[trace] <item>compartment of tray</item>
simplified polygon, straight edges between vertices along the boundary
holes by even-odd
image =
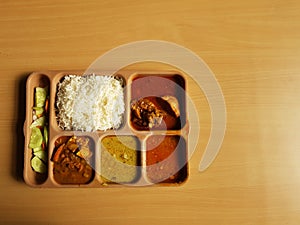
[[[125,105],[126,93],[124,90],[126,83],[126,79],[122,76],[118,74],[118,75],[108,77],[108,76],[96,74],[64,73],[58,73],[54,80],[55,86],[55,93],[54,110],[55,120],[53,120],[53,125],[57,131],[69,130],[74,131],[81,131],[85,132],[96,131],[102,132],[108,130],[119,130],[124,126],[125,120]],[[107,115],[107,119],[99,119],[99,114]],[[101,79],[102,83],[100,86],[99,79]],[[119,94],[114,96],[114,92]],[[96,101],[96,103],[92,103],[91,101]]]
[[[181,183],[185,181],[188,176],[187,145],[185,140],[182,136],[176,135],[150,135],[146,140],[146,175],[148,180],[152,183]]]
[[[29,147],[32,131],[30,127],[33,121],[34,112],[38,112],[32,109],[35,105],[35,94],[37,86],[38,87],[44,88],[48,86],[50,91],[50,79],[46,74],[34,73],[29,76],[27,80],[26,89],[26,120],[24,124],[25,145],[24,148],[24,167],[23,176],[26,183],[31,186],[38,186],[44,184],[48,177],[47,169],[48,167],[48,159],[47,161],[48,153],[48,146],[45,145],[45,139],[46,135],[49,139],[49,134],[45,133],[44,136],[44,128],[38,128],[43,136],[43,141],[44,149],[41,144],[40,149],[36,148],[34,149]],[[37,172],[33,169],[31,165],[31,160],[35,156],[44,163],[43,169],[43,173]],[[49,123],[49,115],[46,115],[45,123]],[[46,152],[40,155],[41,151],[45,151]],[[40,109],[41,113],[46,113]],[[49,97],[49,91],[46,96]],[[46,124],[47,128],[48,131],[48,126]],[[49,98],[49,99],[51,103],[51,99]]]
[[[130,87],[130,124],[133,129],[141,131],[148,130],[179,130],[184,127],[186,123],[185,80],[181,75],[175,74],[139,74],[132,77]]]
[[[84,133],[70,136],[62,136],[55,138],[54,143],[50,147],[54,148],[50,158],[51,162],[51,171],[49,171],[51,175],[52,181],[60,185],[86,185],[90,183],[94,180],[95,176],[95,164],[96,158],[95,154],[96,150],[96,146],[94,138],[91,137]]]
[[[101,139],[100,156],[100,171],[101,179],[106,183],[131,184],[135,183],[140,179],[141,173],[141,144],[139,140],[136,136],[128,135],[109,135],[105,136]]]

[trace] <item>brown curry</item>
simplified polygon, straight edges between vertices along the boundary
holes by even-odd
[[[94,175],[94,171],[91,165],[92,161],[91,162],[92,155],[90,139],[86,137],[79,137],[74,136],[70,137],[62,137],[57,139],[55,143],[56,148],[53,155],[52,160],[54,163],[53,173],[55,181],[60,184],[87,184],[93,179]]]

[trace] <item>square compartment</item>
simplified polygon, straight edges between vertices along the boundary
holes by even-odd
[[[51,159],[53,167],[52,174],[53,172],[53,178],[56,183],[65,185],[66,184],[80,185],[81,184],[88,184],[94,179],[95,173],[95,144],[94,140],[90,137],[86,136],[61,136],[55,140],[54,145],[54,150]]]
[[[185,81],[181,75],[161,75],[137,75],[132,79],[130,91],[130,124],[134,129],[139,131],[148,130],[180,130],[185,126],[186,122]]]
[[[151,183],[180,183],[184,182],[187,178],[188,174],[187,169],[187,155],[186,142],[184,138],[178,135],[154,135],[147,138],[146,143],[146,171],[147,177]]]
[[[141,156],[140,152],[141,146],[140,142],[137,137],[128,135],[110,135],[104,137],[101,141],[101,149],[100,172],[102,180],[106,183],[133,183],[137,181],[140,177]]]

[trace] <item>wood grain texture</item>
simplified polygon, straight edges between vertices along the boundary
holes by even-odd
[[[0,0],[0,7],[0,109],[0,147],[0,224],[77,224],[81,222],[88,224],[255,224],[281,225],[286,224],[300,224],[300,144],[299,140],[300,52],[300,2],[296,0],[259,0],[247,1],[231,0],[227,1],[215,0],[157,1],[132,0],[124,1],[81,1],[77,0],[55,1],[18,0],[14,1]],[[20,178],[20,166],[23,152],[22,121],[24,114],[24,81],[30,72],[44,70],[79,70],[87,68],[98,56],[121,44],[144,39],[156,39],[170,41],[187,47],[204,59],[214,72],[224,94],[228,112],[226,136],[219,155],[209,169],[202,173],[197,171],[199,161],[207,143],[210,129],[210,113],[205,97],[191,82],[190,95],[196,104],[200,116],[201,134],[196,152],[190,162],[190,176],[188,182],[181,187],[96,189],[35,189],[27,187]],[[129,68],[150,68],[154,66],[147,65],[133,65]]]

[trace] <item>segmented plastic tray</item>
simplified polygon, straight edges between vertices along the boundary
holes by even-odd
[[[94,187],[98,188],[111,187],[117,187],[127,185],[142,186],[146,185],[161,186],[175,186],[184,183],[188,177],[188,162],[187,158],[188,150],[188,123],[186,101],[186,77],[178,71],[119,71],[114,76],[123,79],[124,89],[124,93],[125,111],[121,127],[115,130],[98,131],[92,132],[71,131],[63,130],[58,126],[56,114],[56,96],[58,83],[67,75],[76,75],[80,76],[85,75],[83,71],[46,71],[44,72],[35,72],[30,75],[27,80],[26,91],[26,119],[24,125],[25,144],[24,149],[24,179],[27,184],[34,187]],[[95,172],[90,182],[83,184],[61,184],[54,179],[53,170],[54,163],[51,160],[55,147],[54,143],[59,138],[65,136],[70,137],[74,135],[87,137],[91,140],[93,153],[91,162]],[[140,130],[133,126],[131,122],[131,112],[130,108],[132,100],[140,98],[148,95],[153,95],[158,96],[171,95],[176,97],[179,103],[180,115],[180,126],[171,129],[165,128],[145,130]],[[137,144],[136,152],[137,156],[134,179],[126,182],[116,182],[113,180],[104,179],[101,168],[102,158],[102,141],[108,137],[119,137],[121,136],[128,136],[134,138]],[[34,92],[35,87],[44,87],[49,85],[49,143],[47,149],[48,159],[46,163],[49,170],[44,174],[40,174],[34,171],[31,166],[31,160],[33,156],[32,150],[28,147],[30,139],[31,131],[30,126],[33,120]],[[152,143],[161,142],[170,138],[174,138],[178,141],[173,152],[166,162],[158,167],[158,165],[149,165],[147,157],[151,156],[148,148]],[[169,176],[161,179],[161,173],[166,172],[168,165],[174,165],[179,169]],[[106,72],[100,72],[95,75],[106,75]],[[166,84],[159,79],[167,80]]]

